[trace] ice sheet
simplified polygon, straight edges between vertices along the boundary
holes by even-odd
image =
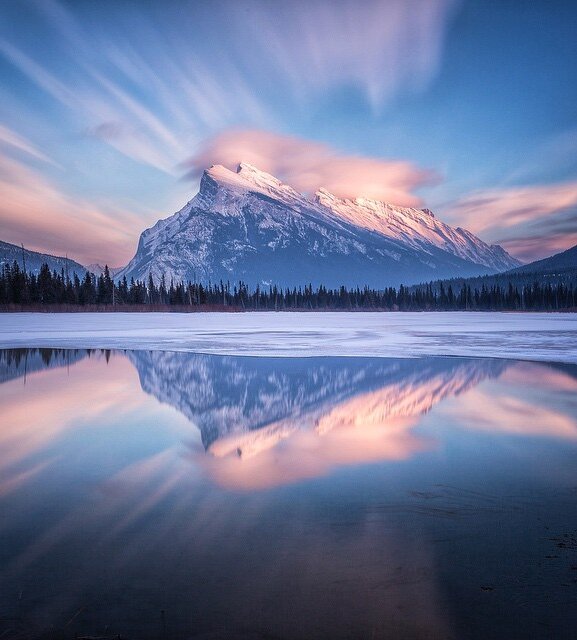
[[[577,316],[572,314],[471,313],[462,312],[442,313],[289,313],[74,313],[70,314],[8,313],[0,314],[0,347],[68,347],[169,350],[238,355],[269,356],[309,356],[328,355],[406,357],[442,355],[491,357],[577,362]]]

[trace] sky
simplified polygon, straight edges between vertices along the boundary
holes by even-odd
[[[141,230],[181,208],[196,193],[203,168],[219,163],[232,168],[240,161],[250,162],[308,193],[322,186],[342,197],[371,197],[406,206],[429,207],[443,221],[470,229],[488,243],[498,243],[524,262],[541,258],[577,245],[577,4],[572,0],[362,0],[1,0],[0,5],[0,239],[36,250],[71,257],[85,264],[123,265],[133,256]]]

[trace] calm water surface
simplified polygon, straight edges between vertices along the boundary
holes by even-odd
[[[120,637],[133,639],[240,638],[295,639],[386,638],[577,638],[577,366],[487,359],[247,358],[175,353],[21,349],[0,351],[0,639]]]

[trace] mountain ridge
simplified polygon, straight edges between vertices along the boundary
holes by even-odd
[[[26,249],[16,245],[0,240],[0,269],[5,265],[12,265],[15,261],[21,269],[33,274],[38,275],[43,264],[47,264],[51,271],[55,270],[59,272],[63,270],[68,273],[71,278],[75,272],[82,279],[88,269],[79,263],[67,257],[52,255]]]
[[[532,262],[510,270],[504,273],[511,274],[519,274],[542,273],[547,274],[556,271],[562,273],[566,271],[577,271],[577,245],[568,249],[548,257],[538,260]]]

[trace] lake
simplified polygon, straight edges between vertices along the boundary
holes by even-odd
[[[574,638],[577,621],[577,364],[463,357],[259,357],[142,350],[0,349],[0,638],[70,639],[82,636],[141,639],[234,638],[250,639],[433,638]]]

